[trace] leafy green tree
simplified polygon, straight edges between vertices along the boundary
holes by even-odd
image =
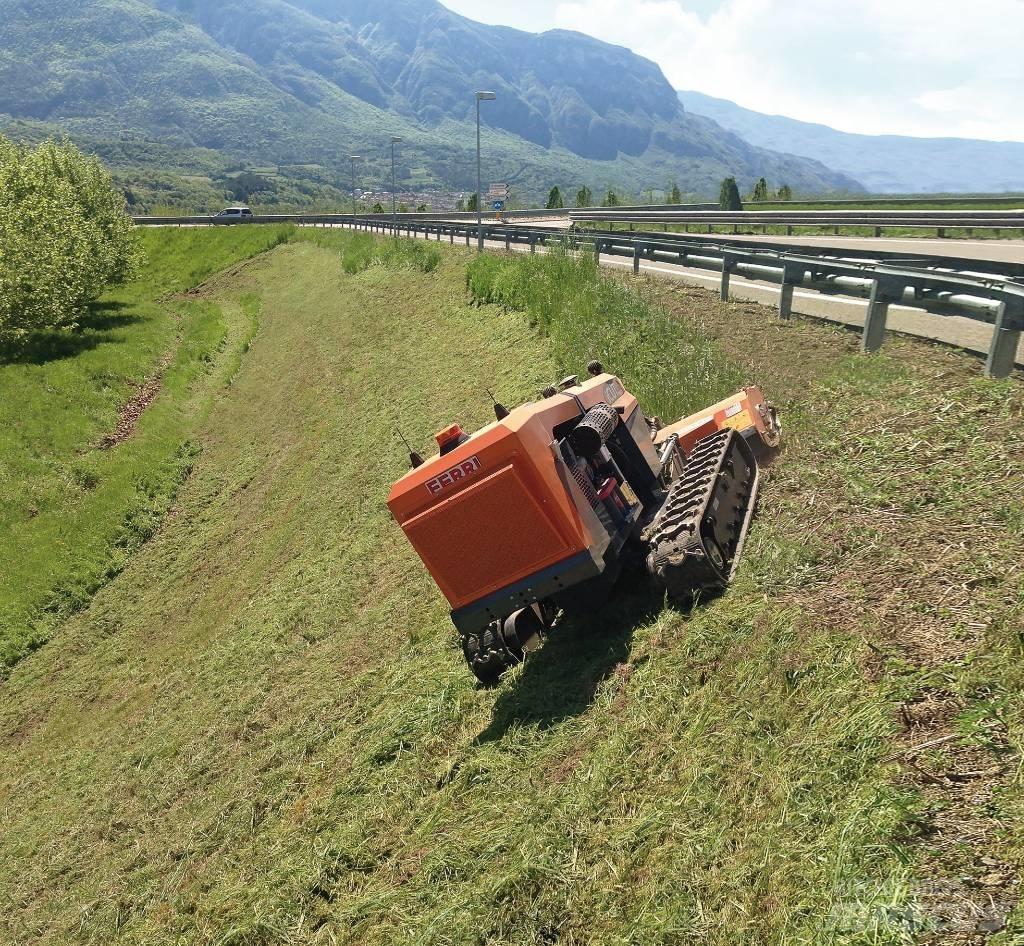
[[[372,212],[375,214],[383,214],[385,211],[383,206],[379,201],[373,205]]]
[[[397,210],[398,213],[408,213],[408,206],[404,202],[399,204]]]
[[[576,208],[583,208],[593,206],[593,197],[590,188],[585,185],[584,184],[577,193],[576,198]]]
[[[144,257],[133,224],[125,212],[125,195],[113,187],[111,177],[95,157],[87,157],[69,142],[46,141],[32,149],[16,145],[0,135],[0,345],[11,349],[23,344],[34,331],[73,327],[88,303],[96,298],[107,285],[134,277]]]
[[[229,192],[232,198],[238,201],[249,201],[254,194],[261,193],[273,193],[276,189],[274,183],[268,179],[252,172],[244,172],[229,181]]]
[[[614,190],[610,188],[605,197],[602,206],[607,207],[615,207],[619,205],[619,199]]]
[[[478,195],[474,193],[469,196],[466,205],[468,212],[476,212],[478,208]]]
[[[761,177],[754,186],[751,199],[755,202],[767,202],[770,198],[768,184],[765,177]]]
[[[672,204],[682,204],[682,196],[678,184],[673,181],[670,185],[667,203]]]
[[[466,209],[466,203],[465,199],[460,198],[457,202],[456,207],[456,212],[464,212]]]
[[[549,210],[564,209],[564,202],[558,186],[555,186],[550,190],[546,206]]]
[[[778,189],[777,198],[780,201],[791,201],[793,198],[792,191],[789,185],[784,184]]]
[[[425,203],[421,203],[421,204],[417,206],[416,211],[418,213],[424,213],[428,212],[428,207]]]
[[[735,177],[727,177],[722,182],[720,190],[719,205],[722,210],[733,211],[741,211],[743,207],[737,183]]]

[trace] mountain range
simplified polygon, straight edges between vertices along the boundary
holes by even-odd
[[[597,195],[611,186],[633,197],[647,187],[662,190],[671,179],[694,198],[713,196],[723,176],[735,175],[745,188],[762,175],[805,194],[861,191],[857,176],[830,169],[821,161],[751,144],[710,118],[687,111],[657,65],[625,49],[565,30],[534,34],[473,22],[430,0],[0,0],[4,39],[0,54],[0,131],[26,139],[61,130],[98,153],[125,179],[147,187],[147,201],[182,193],[185,181],[203,192],[242,170],[271,166],[280,200],[307,200],[324,188],[340,195],[350,183],[348,154],[365,156],[358,175],[367,186],[389,180],[389,137],[402,137],[400,179],[405,188],[475,188],[475,89],[492,90],[498,99],[484,104],[486,176],[508,181],[522,198],[537,199],[554,183],[569,191],[587,183]]]
[[[954,193],[1024,191],[1024,143],[987,141],[957,138],[921,138],[893,135],[872,136],[842,132],[829,127],[749,110],[730,101],[691,91],[679,91],[679,97],[689,112],[708,117],[756,146],[789,151],[818,160],[859,180],[873,193]]]

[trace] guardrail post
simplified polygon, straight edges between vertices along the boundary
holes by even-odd
[[[600,265],[601,251],[601,240],[595,240],[594,251],[595,264]]]
[[[453,226],[449,231],[450,241],[450,245],[454,245],[454,241],[455,229]]]
[[[888,311],[890,304],[900,301],[903,297],[903,285],[888,279],[877,279],[873,281],[861,342],[861,351],[866,354],[874,353],[882,346],[885,335]]]
[[[505,237],[505,251],[508,252],[510,251],[510,233],[506,228]]]
[[[720,298],[722,302],[728,302],[729,300],[731,273],[735,266],[735,259],[724,255],[722,263]],[[684,257],[684,254],[679,255]]]
[[[788,265],[784,266],[782,282],[780,288],[779,313],[781,318],[788,320],[792,314],[792,305],[795,286],[802,281],[805,269],[801,266]]]
[[[874,229],[874,236],[879,239],[882,235],[882,227],[876,226]]]
[[[793,234],[793,226],[791,225],[787,225],[786,230],[786,235],[788,236],[792,236]]]
[[[637,243],[634,245],[633,268],[633,275],[635,276],[639,274],[640,268],[640,263],[642,252],[641,244]]]
[[[536,252],[537,241],[535,236],[530,236],[530,250],[531,254],[535,254]]]
[[[468,226],[465,232],[465,243],[467,248],[470,247],[470,234]]]
[[[1021,337],[1021,330],[1024,325],[1024,305],[1012,306],[1007,302],[1003,302],[999,308],[995,322],[993,336],[985,368],[986,376],[993,378],[1003,378],[1009,376],[1013,370]]]

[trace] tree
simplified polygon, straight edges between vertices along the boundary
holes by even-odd
[[[375,214],[383,214],[385,211],[383,206],[379,201],[373,205],[372,212]]]
[[[126,212],[123,192],[114,189],[110,175],[95,157],[87,157],[69,142],[45,141],[33,149],[21,147],[0,135],[0,344],[14,349],[25,342],[34,331],[73,327],[88,303],[97,297],[107,285],[133,278],[144,258],[137,234]]]
[[[403,202],[398,204],[397,213],[408,213],[408,206]]]
[[[619,205],[619,199],[614,190],[610,188],[605,197],[602,206],[607,207],[615,207]]]
[[[741,211],[743,207],[737,183],[733,176],[723,179],[720,190],[719,205],[722,210],[731,211]]]
[[[767,202],[770,198],[768,184],[765,177],[760,177],[754,187],[751,199],[755,202]]]
[[[460,198],[457,202],[456,207],[456,212],[464,212],[466,209],[466,202],[464,198]]]
[[[466,205],[468,212],[476,212],[478,208],[478,195],[474,193],[469,196]]]
[[[780,201],[792,201],[792,191],[789,185],[784,184],[778,189],[777,198]]]
[[[246,171],[229,181],[229,192],[232,198],[238,201],[248,201],[254,194],[262,192],[274,192],[276,188],[273,182],[257,174]]]
[[[546,206],[549,210],[564,209],[564,202],[558,186],[553,186],[549,194]]]
[[[670,185],[667,203],[672,204],[682,204],[682,196],[678,184],[673,181]]]
[[[428,207],[425,203],[421,203],[416,210],[417,213],[428,213]]]
[[[583,185],[576,195],[576,208],[582,208],[593,206],[593,197],[590,188],[585,185]]]

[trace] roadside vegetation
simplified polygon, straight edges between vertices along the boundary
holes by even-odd
[[[311,944],[508,946],[799,943],[815,946],[905,946],[943,926],[950,942],[1008,944],[1024,934],[1016,904],[1021,845],[1021,563],[1024,531],[1019,505],[1023,400],[1018,379],[993,384],[965,356],[895,337],[872,359],[857,356],[854,335],[750,305],[719,303],[706,291],[604,276],[569,253],[495,259],[432,246],[433,265],[399,242],[304,229],[258,259],[163,305],[222,315],[227,340],[202,370],[217,394],[189,416],[190,467],[159,530],[0,687],[0,941],[16,944]],[[744,381],[761,383],[784,412],[785,450],[769,471],[744,564],[729,594],[684,613],[671,609],[641,581],[626,585],[598,619],[564,625],[497,689],[479,689],[466,669],[443,600],[389,516],[383,498],[408,465],[399,429],[420,449],[449,420],[473,428],[493,418],[487,391],[516,404],[596,355],[667,420]],[[164,232],[149,258],[180,261],[153,281],[192,271],[184,257],[213,258],[204,239],[227,241],[222,266],[249,255],[237,246],[261,228]],[[39,401],[40,414],[65,411],[63,403]]]
[[[479,255],[467,266],[467,286],[476,302],[527,312],[531,320],[550,340],[551,352],[561,376],[579,371],[589,358],[595,358],[627,378],[631,388],[650,412],[666,418],[682,416],[731,393],[743,378],[708,337],[674,318],[646,293],[602,276],[591,254],[579,254],[554,243],[544,255]]]
[[[153,532],[195,456],[194,426],[209,404],[215,381],[211,372],[221,350],[243,329],[217,305],[188,291],[213,274],[289,239],[291,228],[145,230],[137,238],[147,261],[136,279],[110,291],[83,308],[74,331],[32,332],[0,364],[0,547],[17,552],[0,557],[0,680],[15,662],[46,640],[68,615],[87,605],[95,590],[115,575]]]
[[[90,301],[95,300],[108,285],[123,282],[136,274],[143,258],[138,237],[125,211],[124,196],[113,188],[109,174],[95,157],[86,157],[70,142],[46,141],[33,148],[16,145],[0,134],[0,359],[28,342],[38,332],[74,329]]]

